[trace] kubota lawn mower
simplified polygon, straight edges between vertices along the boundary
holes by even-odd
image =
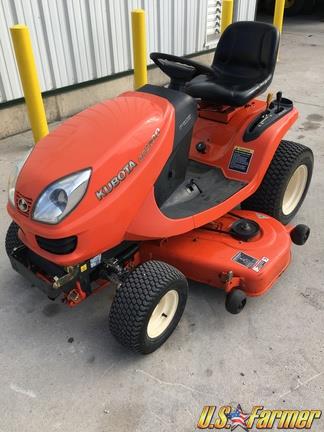
[[[288,266],[291,258],[291,243],[304,244],[309,234],[309,227],[287,225],[299,209],[308,190],[313,168],[313,155],[310,148],[282,139],[299,115],[291,102],[278,92],[275,102],[254,99],[270,85],[276,64],[279,36],[274,26],[256,22],[238,22],[229,26],[220,38],[211,68],[188,59],[160,53],[151,53],[151,59],[172,79],[168,88],[148,85],[92,107],[70,119],[39,142],[26,159],[17,166],[10,179],[8,211],[13,220],[6,237],[6,249],[14,269],[45,291],[51,300],[59,297],[70,306],[75,306],[101,287],[115,285],[116,290],[109,316],[110,329],[119,342],[131,349],[144,353],[152,352],[165,342],[177,325],[183,313],[187,297],[187,278],[225,290],[227,311],[236,314],[243,309],[247,297],[264,294]]]

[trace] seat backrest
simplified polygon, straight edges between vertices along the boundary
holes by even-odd
[[[227,71],[232,74],[237,70],[239,76],[245,70],[254,71],[253,75],[273,75],[277,58],[280,36],[278,30],[270,24],[252,21],[239,21],[228,26],[222,35],[218,43],[213,60],[212,67],[217,70]]]

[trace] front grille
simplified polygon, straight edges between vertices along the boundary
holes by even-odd
[[[25,215],[23,216],[29,217],[30,215],[31,210],[33,201],[32,200],[31,198],[28,198],[16,191],[15,196],[15,205],[20,214]],[[20,203],[24,203],[26,204],[25,207],[26,210],[24,212],[21,208]]]
[[[36,236],[36,240],[40,248],[46,251],[54,254],[61,255],[72,253],[76,249],[77,243],[77,237],[73,236],[65,238],[57,239],[49,239],[38,236]]]

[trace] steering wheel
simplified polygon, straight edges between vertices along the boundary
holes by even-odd
[[[194,61],[187,58],[179,57],[174,55],[156,52],[150,53],[150,57],[153,61],[172,81],[181,82],[185,82],[189,81],[198,75],[214,75],[215,71],[210,67],[199,63]]]

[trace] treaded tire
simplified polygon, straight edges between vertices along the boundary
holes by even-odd
[[[112,304],[109,316],[109,328],[114,337],[124,346],[133,351],[145,354],[153,352],[165,342],[175,329],[183,313],[188,295],[188,284],[184,275],[178,270],[169,264],[159,261],[147,261],[136,268],[129,274],[117,291]],[[158,337],[152,338],[149,337],[147,331],[150,318],[160,300],[167,292],[172,290],[176,290],[178,294],[178,302],[176,311],[171,321],[166,329]]]
[[[290,141],[282,140],[263,179],[261,184],[255,193],[241,203],[241,209],[257,211],[267,214],[277,219],[284,224],[288,224],[296,214],[301,206],[307,193],[311,179],[313,170],[313,153],[309,148],[301,144]],[[292,212],[288,214],[284,214],[282,210],[283,206],[283,200],[289,181],[296,170],[300,165],[306,165],[308,170],[308,176],[304,191],[298,203]]]
[[[18,236],[19,226],[14,222],[12,222],[8,228],[5,240],[5,247],[7,255],[10,256],[14,248],[23,245]]]

